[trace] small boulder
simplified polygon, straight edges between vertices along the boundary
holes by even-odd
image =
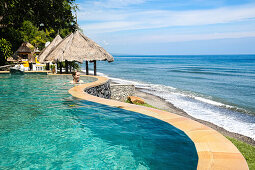
[[[136,104],[136,103],[141,104],[145,104],[144,100],[138,97],[134,96],[128,96],[128,98],[127,98],[131,103]]]

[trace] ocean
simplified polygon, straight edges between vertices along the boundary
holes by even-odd
[[[255,139],[255,55],[187,55],[183,56],[179,55],[161,55],[157,56],[153,55],[140,56],[132,55],[114,55],[115,62],[110,63],[103,61],[97,63],[98,75],[106,76],[118,83],[125,84],[134,84],[137,88],[141,88],[145,92],[161,97],[175,106],[183,110],[188,114],[196,118],[211,122],[229,131],[241,134]],[[85,70],[85,65],[83,64],[81,69]],[[93,65],[90,63],[90,69],[93,69]]]

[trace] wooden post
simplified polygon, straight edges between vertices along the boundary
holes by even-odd
[[[86,75],[89,75],[89,72],[88,61],[86,61]]]
[[[62,62],[59,62],[60,70],[60,74],[62,74]]]
[[[72,68],[73,62],[70,62],[70,73],[72,73]]]
[[[46,63],[46,70],[50,70],[50,66],[49,63]]]
[[[96,60],[94,60],[94,76],[96,76]]]
[[[69,61],[65,60],[65,66],[66,74],[68,74],[68,62]]]
[[[29,67],[30,71],[33,71],[33,63],[29,63]]]
[[[58,71],[59,68],[60,70],[60,66],[58,61],[57,59],[56,65],[57,63],[56,74]]]

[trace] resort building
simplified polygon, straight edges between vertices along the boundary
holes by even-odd
[[[16,64],[15,67],[19,68],[24,71],[43,71],[45,65],[40,63],[37,59],[40,53],[39,49],[34,47],[33,45],[28,42],[23,42],[16,52],[15,52],[13,56],[7,59],[9,60],[6,61],[12,62]]]

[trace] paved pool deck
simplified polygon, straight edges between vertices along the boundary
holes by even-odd
[[[197,170],[247,170],[249,169],[245,159],[236,147],[226,138],[222,135],[216,131],[202,124],[190,119],[168,112],[156,109],[117,101],[108,99],[101,98],[85,93],[84,89],[97,86],[104,84],[109,80],[105,77],[95,76],[86,76],[97,78],[97,81],[89,83],[76,86],[70,89],[69,92],[74,97],[102,104],[120,108],[127,110],[132,111],[156,118],[166,122],[185,132],[194,143],[199,157]]]

